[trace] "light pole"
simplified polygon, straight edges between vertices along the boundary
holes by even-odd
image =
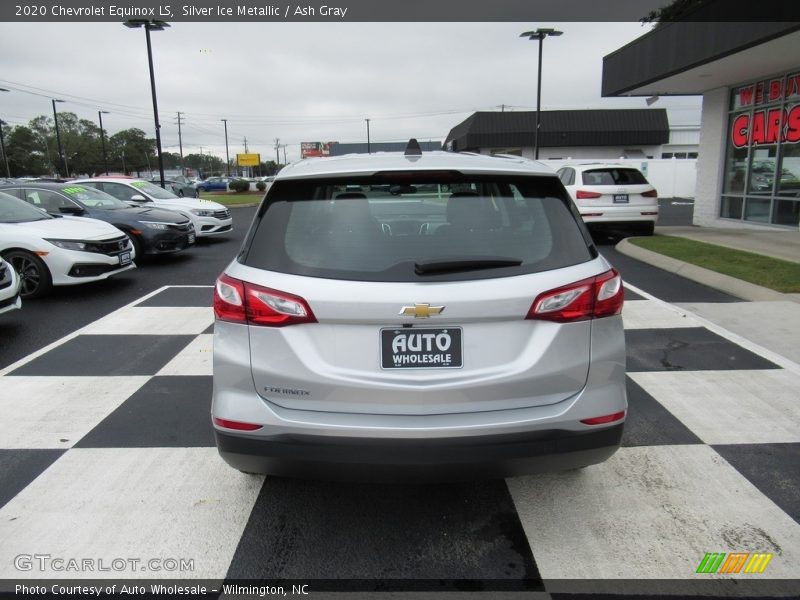
[[[170,26],[169,24],[163,21],[152,19],[134,19],[123,22],[125,26],[131,28],[137,28],[141,27],[145,28],[152,97],[158,158],[160,178],[160,184],[162,188],[165,186],[164,179],[164,170],[161,144],[160,131],[154,71],[153,64],[150,31],[161,31]]]
[[[226,155],[226,175],[230,178],[230,168],[229,149],[228,142],[227,123],[227,119],[220,119],[224,124],[225,135]]]
[[[366,120],[367,140],[367,144],[368,154],[371,154],[370,135],[370,126],[369,128],[370,119],[366,117],[365,122]]]
[[[7,154],[5,146],[3,134],[2,127],[5,123],[0,119],[0,151],[2,151],[3,158],[6,172],[6,176],[9,178],[11,177]],[[9,90],[4,88],[0,88],[0,92],[9,92]]]
[[[540,28],[535,31],[531,31],[523,32],[519,37],[526,37],[531,40],[539,40],[537,87],[537,100],[534,155],[535,160],[539,160],[539,139],[540,119],[541,97],[542,63],[543,39],[548,36],[560,36],[564,32],[549,28]]]
[[[64,168],[64,177],[69,177],[69,172],[65,154],[63,149],[59,131],[56,107],[56,103],[62,103],[66,101],[59,99],[52,99],[52,104],[54,119],[54,123],[57,140],[59,155],[62,161]]]
[[[105,143],[104,136],[103,124],[102,119],[102,114],[110,114],[109,111],[98,110],[98,114],[100,127],[100,133],[105,174],[108,175],[109,173]]]

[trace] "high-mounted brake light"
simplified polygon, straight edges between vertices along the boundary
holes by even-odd
[[[621,277],[614,268],[602,274],[589,278],[539,294],[529,309],[526,319],[533,320],[545,320],[566,323],[605,317],[620,314],[623,306],[624,294]]]
[[[593,192],[585,190],[577,190],[576,195],[576,199],[595,199],[599,198],[603,195],[598,192]]]
[[[214,290],[214,309],[216,317],[220,320],[255,325],[277,327],[303,323],[313,323],[317,321],[307,302],[299,296],[241,281],[224,274],[218,278]]]

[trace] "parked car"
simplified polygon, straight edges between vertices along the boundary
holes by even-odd
[[[173,192],[176,196],[181,197],[198,198],[198,192],[193,183],[186,178],[181,176],[174,176],[176,177],[165,178],[164,182],[166,187],[163,189],[167,189]],[[150,182],[160,187],[160,178],[155,178],[150,180]]]
[[[144,180],[134,179],[106,177],[102,178],[78,179],[71,183],[90,186],[105,192],[125,202],[143,206],[151,206],[175,211],[190,219],[194,227],[197,238],[216,235],[232,231],[232,220],[230,212],[225,206],[212,201],[190,198],[180,198],[171,192]]]
[[[206,179],[195,184],[196,191],[225,191],[229,190],[229,184],[237,178],[233,177],[227,177],[224,176],[220,177],[209,177]]]
[[[575,203],[584,221],[591,230],[623,231],[640,235],[652,235],[657,221],[659,211],[657,191],[637,168],[618,164],[589,163],[565,165],[556,172]]]
[[[6,313],[21,308],[21,298],[20,294],[21,284],[21,280],[14,268],[0,257],[0,314]]]
[[[423,153],[411,141],[406,152],[306,160],[284,168],[263,200],[239,254],[226,268],[215,284],[212,418],[219,454],[232,466],[243,471],[338,479],[473,478],[578,468],[606,460],[619,448],[626,411],[625,344],[622,321],[623,289],[619,274],[599,253],[555,172],[529,160],[438,152]],[[417,190],[440,189],[458,189],[441,201]],[[370,189],[384,184],[396,188],[397,196]]]
[[[0,254],[14,269],[21,278],[21,297],[32,298],[43,295],[53,286],[78,284],[101,280],[134,268],[135,252],[128,237],[114,226],[102,221],[80,217],[55,217],[5,192],[0,192]]]
[[[70,183],[66,184],[32,182],[7,186],[0,186],[0,190],[13,195],[51,214],[60,215],[66,214],[93,218],[108,222],[128,235],[138,258],[147,255],[173,253],[186,249],[195,243],[196,236],[193,224],[187,217],[175,211],[149,206],[132,206],[106,193],[92,187]]]

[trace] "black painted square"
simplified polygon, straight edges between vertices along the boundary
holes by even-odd
[[[633,291],[626,287],[624,287],[624,301],[643,300],[648,300],[645,297]]]
[[[541,589],[541,580],[513,502],[503,480],[464,484],[406,485],[320,482],[268,477],[254,506],[227,574],[227,579],[293,579],[316,580],[315,591],[322,585],[340,591],[356,589],[407,590],[436,590]]]
[[[755,444],[713,445],[714,449],[765,495],[796,521],[800,524],[800,443],[778,443],[774,444]]]
[[[211,307],[213,288],[210,286],[202,287],[170,287],[147,299],[137,304],[136,306],[143,307]]]
[[[214,324],[212,323],[207,329],[202,332],[204,334],[213,334],[214,332]]]
[[[0,449],[0,487],[0,507],[2,507],[34,480],[62,455],[67,450],[55,449]]]
[[[656,371],[746,370],[751,369],[775,369],[779,367],[771,362],[727,340],[703,327],[693,328],[633,329],[625,331],[627,347],[627,372]]]
[[[210,417],[212,376],[159,376],[151,379],[76,444],[77,448],[172,447],[210,447],[215,445]]]
[[[154,375],[195,338],[190,335],[80,335],[55,348],[12,372],[11,375],[64,376],[103,376]]]
[[[700,444],[704,443],[678,419],[634,381],[628,376],[627,381],[627,396],[629,406],[624,428],[622,445],[626,447],[643,446],[668,445]]]

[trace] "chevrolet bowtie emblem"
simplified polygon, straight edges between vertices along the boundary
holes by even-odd
[[[432,315],[437,315],[443,312],[445,307],[443,306],[434,307],[427,303],[421,304],[418,303],[413,306],[403,306],[399,314],[406,316],[412,316],[416,318],[422,318],[420,319],[428,318]]]

